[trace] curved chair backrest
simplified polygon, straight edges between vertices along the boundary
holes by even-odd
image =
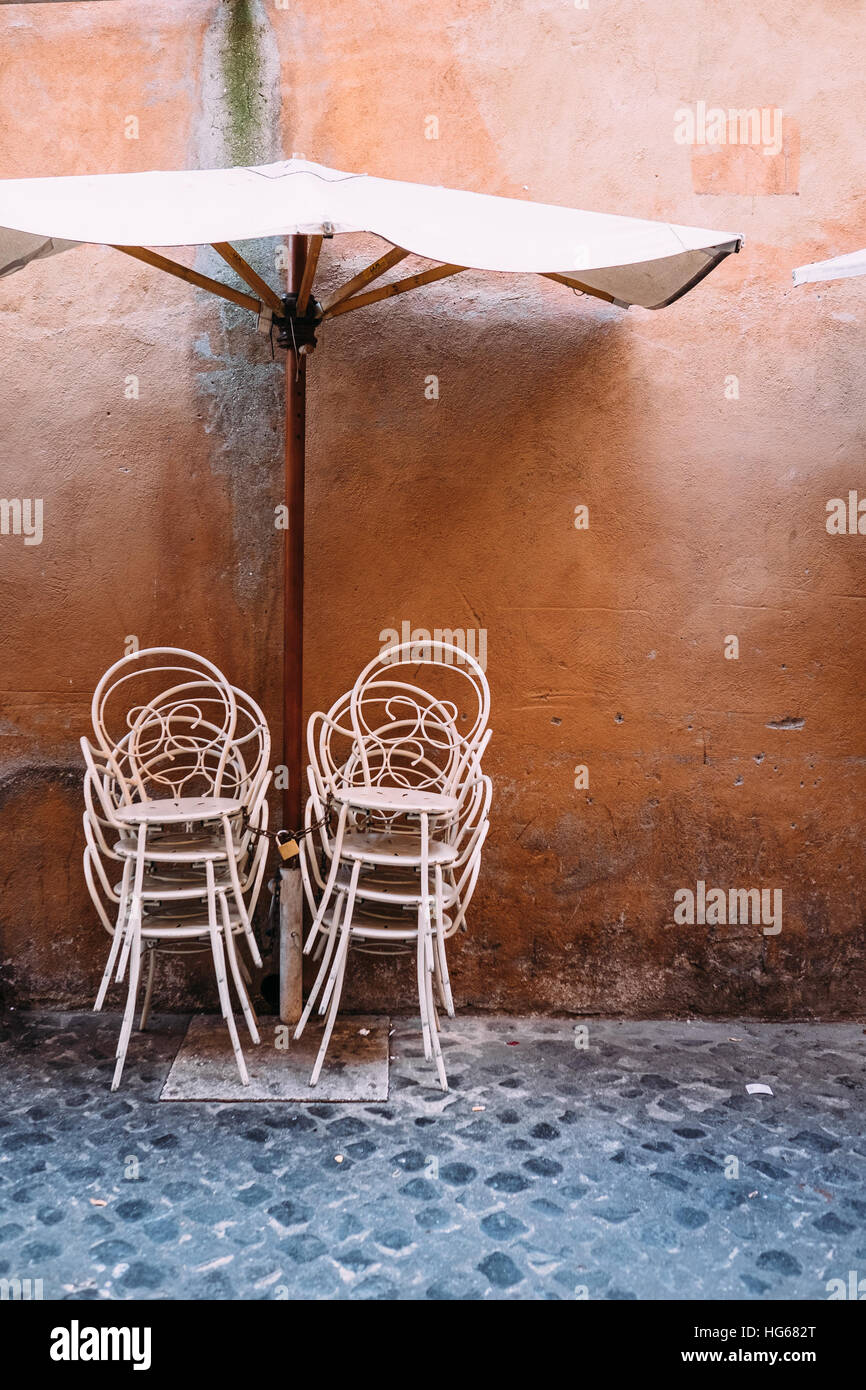
[[[86,812],[105,853],[110,853],[104,838],[104,829],[109,828],[116,832],[121,828],[115,819],[114,812],[122,800],[122,791],[115,771],[116,761],[108,757],[101,749],[93,746],[85,736],[79,740],[85,763],[85,773],[83,787]],[[117,761],[122,761],[122,750],[117,751]]]
[[[248,809],[255,808],[269,779],[272,743],[269,727],[263,712],[257,702],[246,692],[237,687],[233,687],[237,710],[237,722],[232,741],[233,758],[244,764],[245,774],[241,784],[232,795],[243,802]]]
[[[118,896],[110,886],[100,862],[98,853],[93,847],[89,839],[83,854],[83,867],[86,884],[90,898],[103,926],[110,936],[114,936],[116,922],[106,909],[106,901],[115,909],[119,900]]]
[[[474,657],[452,644],[433,640],[424,643],[408,642],[386,649],[369,663],[356,680],[349,698],[349,716],[360,766],[357,781],[369,786],[389,782],[389,775],[405,776],[420,756],[435,764],[440,771],[428,784],[448,794],[454,790],[485,733],[490,713],[489,687],[483,670]],[[431,679],[440,693],[434,693],[417,683],[421,667],[424,681]]]
[[[410,788],[416,790],[441,791],[449,780],[450,770],[460,749],[452,721],[428,717],[425,722],[426,737],[419,737],[418,718],[391,720],[379,725],[368,745],[366,771],[360,753],[360,746],[347,719],[351,692],[347,692],[327,712],[315,711],[308,721],[308,778],[313,812],[325,852],[330,855],[332,849],[326,811],[330,795],[340,800],[347,787],[381,786]],[[390,829],[403,813],[382,811],[356,811],[349,809],[350,822],[366,828]],[[418,696],[427,696],[413,686]]]
[[[143,719],[137,730],[137,748],[142,771],[153,783],[170,786],[176,794],[197,778],[206,786],[217,774],[219,761],[223,756],[223,697],[218,689],[202,689],[197,681],[153,697],[148,706],[153,718]],[[271,737],[263,712],[255,700],[239,687],[232,687],[236,708],[236,724],[223,765],[220,786],[222,795],[241,802],[249,812],[257,807],[269,774]],[[170,737],[163,736],[166,728],[170,729]]]
[[[469,767],[466,785],[460,795],[460,809],[453,833],[453,841],[459,852],[454,866],[455,870],[468,861],[477,851],[479,840],[489,822],[489,814],[492,797],[492,783],[490,777],[480,772],[480,763],[475,762]]]
[[[489,828],[489,820],[482,823],[472,856],[468,860],[458,883],[457,895],[459,906],[445,935],[450,937],[458,930],[467,931],[466,914],[475,890],[481,866],[481,853]]]
[[[176,767],[185,771],[181,786],[198,779],[198,787],[216,796],[221,794],[223,777],[237,723],[236,692],[216,665],[182,648],[159,647],[143,649],[118,660],[102,677],[94,692],[91,709],[94,732],[103,752],[111,762],[125,802],[147,798],[149,785],[168,785],[176,792],[178,782],[166,774],[167,760],[175,759]],[[122,743],[125,757],[120,761],[115,754]],[[200,724],[198,736],[191,731]]]
[[[84,748],[91,786],[108,793],[113,807],[128,803],[137,792],[143,797],[150,793],[175,797],[194,794],[208,795],[220,784],[225,795],[236,798],[238,788],[247,785],[247,768],[232,746],[226,751],[220,728],[202,717],[201,708],[205,702],[200,700],[193,706],[185,699],[163,703],[158,699],[149,703],[146,717],[141,716],[109,757],[100,749]],[[102,761],[102,768],[91,767],[94,757]],[[104,795],[100,797],[109,820]],[[90,791],[86,780],[85,795]],[[123,828],[111,821],[115,829]]]
[[[307,723],[308,766],[315,781],[319,797],[324,802],[329,792],[333,792],[344,783],[343,769],[351,755],[355,743],[354,734],[348,715],[350,692],[345,692],[332,705],[328,711],[316,711],[311,714]]]

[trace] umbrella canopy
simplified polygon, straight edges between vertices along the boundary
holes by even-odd
[[[738,235],[346,173],[294,159],[272,165],[215,170],[0,180],[0,277],[81,243],[105,244],[256,313],[261,331],[273,332],[293,365],[286,375],[285,494],[290,520],[285,533],[283,666],[285,791],[284,825],[299,826],[303,767],[302,657],[303,653],[304,467],[306,361],[323,322],[467,270],[535,273],[620,307],[662,308],[682,296],[743,243]],[[323,241],[343,232],[373,232],[391,244],[386,252],[319,301],[312,292]],[[285,873],[281,891],[281,1019],[296,1022],[301,1010],[301,875]],[[278,294],[230,244],[273,236],[289,238],[288,294]],[[248,287],[245,291],[218,281],[152,249],[210,244]],[[434,263],[417,272],[368,289],[409,254]]]
[[[0,276],[81,242],[160,247],[221,243],[290,234],[319,235],[360,231],[375,233],[406,252],[452,267],[505,272],[533,272],[559,277],[576,288],[592,290],[621,306],[664,307],[687,291],[727,255],[740,249],[741,237],[726,233],[346,173],[296,159],[266,166],[184,172],[159,172],[0,181]]]
[[[795,268],[792,273],[795,286],[807,283],[854,277],[866,274],[866,249],[818,262]]]

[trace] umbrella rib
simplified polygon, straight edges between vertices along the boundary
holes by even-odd
[[[259,300],[240,291],[235,290],[146,248],[137,246],[124,246],[111,244],[113,248],[141,261],[249,310],[257,314],[261,312],[261,304]]]
[[[303,274],[296,301],[296,313],[301,317],[305,314],[315,275],[318,261],[323,241],[323,235],[317,234],[311,236],[307,242],[306,257]]]
[[[445,264],[432,267],[420,273],[392,283],[364,294],[358,295],[336,305],[324,313],[323,318],[331,318],[408,291],[424,285],[462,272],[466,267],[450,264]]]
[[[562,274],[550,272],[539,272],[543,277],[566,285],[570,288],[578,290],[583,293],[603,300],[610,303],[616,303],[615,297],[603,291],[591,287]]]
[[[323,314],[326,314],[344,300],[383,274],[394,265],[407,257],[410,253],[394,245],[389,251],[340,287],[322,303]]]
[[[283,314],[283,305],[278,295],[229,243],[212,243],[213,248],[239,276],[251,288],[258,294],[260,300],[269,306],[273,312],[279,315]]]

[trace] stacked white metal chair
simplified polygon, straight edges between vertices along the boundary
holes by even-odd
[[[118,1044],[112,1090],[120,1084],[141,982],[143,956],[150,956],[140,1027],[146,1027],[153,991],[156,954],[210,951],[222,1010],[243,1084],[249,1079],[233,1014],[228,977],[229,973],[253,1043],[260,1043],[256,1017],[248,995],[249,973],[236,945],[242,937],[256,966],[262,962],[251,923],[266,868],[270,737],[263,713],[250,695],[232,686],[216,665],[182,648],[148,648],[120,659],[102,677],[93,696],[92,717],[95,745],[85,738],[80,741],[85,760],[84,873],[93,904],[112,941],[94,1009],[101,1010],[112,978],[128,981],[126,1003]]]
[[[338,1013],[350,947],[383,954],[414,949],[425,1058],[434,1060],[441,1088],[447,1089],[436,999],[449,1016],[455,1015],[446,955],[446,940],[466,925],[466,913],[478,879],[491,799],[491,783],[481,767],[489,736],[490,691],[483,669],[472,656],[452,644],[433,640],[388,648],[366,666],[351,689],[326,712],[315,712],[308,722],[309,786],[301,866],[313,922],[304,950],[321,952],[321,965],[294,1037],[300,1037],[315,1006],[327,1018],[310,1085],[317,1083]]]

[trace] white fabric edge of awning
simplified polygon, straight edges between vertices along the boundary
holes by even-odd
[[[838,279],[845,279],[866,275],[866,248],[823,261],[809,264],[795,268],[792,273],[794,286]]]

